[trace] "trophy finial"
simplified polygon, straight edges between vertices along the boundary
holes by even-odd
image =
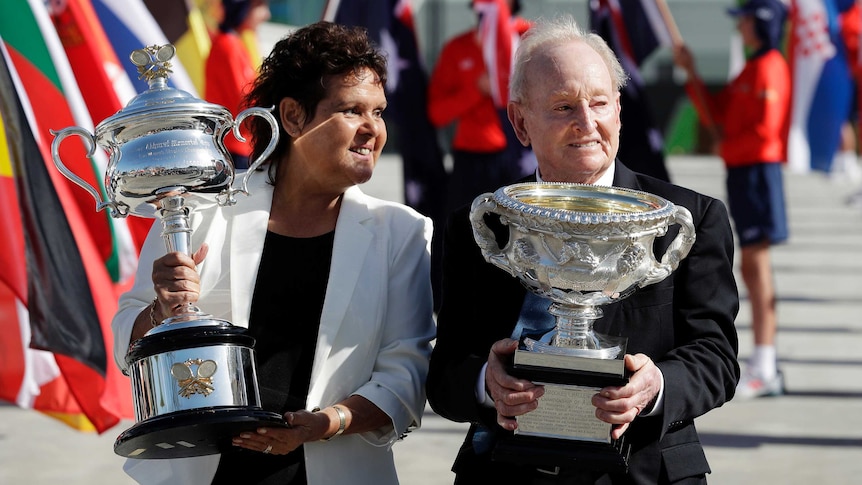
[[[175,56],[176,48],[171,44],[166,44],[161,46],[155,45],[149,46],[133,51],[130,55],[131,61],[138,67],[139,79],[145,79],[149,82],[159,78],[165,79],[172,73],[170,60]]]

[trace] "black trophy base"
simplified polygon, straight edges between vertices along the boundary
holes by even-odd
[[[609,473],[623,473],[627,472],[631,446],[625,442],[625,437],[605,443],[517,435],[500,437],[492,453],[492,460],[551,469],[558,467],[562,469],[573,468]]]
[[[123,457],[139,459],[162,459],[183,458],[215,454],[236,449],[232,444],[232,438],[243,432],[252,431],[261,427],[284,427],[288,426],[280,414],[255,408],[241,407],[226,407],[224,408],[203,408],[186,411],[180,411],[147,419],[138,423],[119,435],[114,445],[114,452]]]

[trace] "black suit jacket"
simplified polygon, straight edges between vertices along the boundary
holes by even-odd
[[[740,304],[733,274],[733,239],[725,204],[715,199],[632,171],[616,161],[614,185],[653,193],[691,211],[697,238],[689,254],[672,275],[661,282],[639,289],[626,299],[602,307],[605,315],[594,324],[597,332],[628,337],[628,354],[643,353],[651,357],[663,373],[665,385],[662,413],[657,416],[636,418],[625,435],[632,446],[628,475],[595,477],[597,483],[669,483],[710,472],[693,420],[732,398],[739,377],[738,344],[734,321]],[[476,453],[472,446],[472,435],[479,422],[496,433],[507,433],[496,424],[495,410],[477,404],[475,389],[479,373],[494,342],[510,336],[517,321],[526,291],[516,278],[485,261],[473,237],[467,206],[450,215],[443,245],[443,301],[438,317],[438,338],[432,354],[427,389],[429,403],[436,413],[452,421],[473,423],[452,469],[459,478],[483,476],[488,484],[495,475],[507,483],[518,483],[532,473],[513,464],[491,461],[489,453]],[[655,240],[654,251],[659,258],[676,235],[679,226],[672,226],[666,235]],[[501,248],[505,244],[509,230],[496,220]]]

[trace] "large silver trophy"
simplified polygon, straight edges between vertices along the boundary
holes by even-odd
[[[254,107],[241,112],[234,120],[227,108],[205,102],[166,84],[175,47],[169,45],[148,47],[132,52],[131,59],[150,88],[132,99],[127,106],[95,127],[95,136],[79,126],[56,131],[52,146],[53,161],[61,173],[95,197],[97,211],[107,208],[112,217],[120,218],[132,215],[159,219],[167,250],[191,254],[190,212],[207,204],[234,205],[238,192],[248,195],[247,180],[274,150],[278,140],[278,126],[270,110]],[[143,459],[176,458],[213,454],[231,448],[231,436],[262,426],[286,426],[280,414],[261,410],[254,356],[254,340],[244,329],[205,313],[188,304],[132,344],[127,355],[137,422],[118,437],[113,448],[118,455]],[[240,188],[233,188],[236,172],[223,141],[229,131],[244,142],[239,126],[249,116],[260,116],[272,126],[272,136],[267,147],[252,163],[242,179]],[[59,146],[71,134],[85,139],[91,157],[99,145],[110,155],[104,180],[107,197],[103,202],[98,191],[72,172],[60,161]]]
[[[627,337],[598,334],[593,328],[595,321],[602,316],[601,306],[627,297],[638,288],[662,281],[676,269],[695,241],[695,232],[689,211],[653,194],[621,188],[559,183],[518,183],[479,196],[474,200],[470,216],[475,239],[486,260],[518,278],[531,292],[551,302],[547,310],[552,316],[553,327],[550,332],[513,336],[520,339],[510,371],[514,375],[545,384],[545,392],[536,410],[518,417],[515,438],[501,441],[494,453],[510,459],[556,466],[566,463],[599,468],[627,467],[628,447],[623,440],[611,440],[612,426],[597,419],[590,399],[602,387],[627,383],[624,359]],[[509,230],[509,241],[501,249],[485,218],[489,213],[497,214]],[[653,254],[654,238],[664,235],[672,224],[679,224],[680,230],[659,261]]]

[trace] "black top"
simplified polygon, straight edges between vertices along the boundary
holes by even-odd
[[[311,369],[328,278],[335,232],[311,238],[296,238],[279,235],[268,231],[266,237],[252,302],[248,333],[256,339],[255,350],[256,365],[262,409],[282,413],[304,409],[310,382]],[[236,452],[223,454],[212,484],[306,484],[303,447],[286,455],[270,455],[238,448]]]

